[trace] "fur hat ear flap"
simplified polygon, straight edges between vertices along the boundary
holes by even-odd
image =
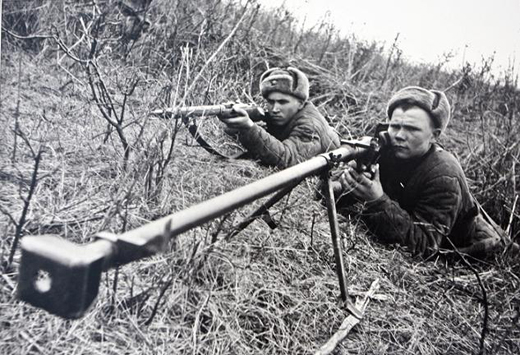
[[[402,89],[393,95],[388,104],[387,111],[388,118],[391,118],[393,111],[402,104],[413,105],[421,108],[428,112],[432,120],[435,127],[440,129],[442,133],[449,123],[451,111],[450,104],[444,92],[435,90],[428,90],[421,87],[414,86],[410,86]]]
[[[287,67],[286,69],[276,68],[269,69],[261,75],[260,84],[260,89],[265,99],[271,92],[279,92],[291,95],[303,101],[307,101],[309,96],[309,82],[307,76],[299,70],[293,67]]]

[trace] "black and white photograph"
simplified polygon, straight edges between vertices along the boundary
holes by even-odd
[[[420,354],[520,355],[520,0],[443,0],[0,0],[0,353],[11,355],[271,354],[275,355]]]

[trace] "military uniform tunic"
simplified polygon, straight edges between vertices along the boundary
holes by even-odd
[[[318,154],[334,149],[338,148],[340,144],[339,136],[329,125],[325,119],[311,102],[306,102],[303,108],[284,126],[280,126],[270,125],[267,118],[267,128],[265,129],[256,124],[249,129],[240,131],[239,135],[239,139],[242,144],[254,158],[259,159],[263,164],[285,168],[307,160]]]

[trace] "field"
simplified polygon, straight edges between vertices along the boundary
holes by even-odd
[[[385,104],[393,91],[410,84],[445,90],[453,105],[453,117],[441,143],[459,157],[475,197],[513,240],[518,238],[520,223],[518,208],[520,95],[514,67],[498,76],[492,72],[492,57],[477,65],[447,71],[445,62],[420,65],[406,62],[396,42],[391,47],[338,36],[336,28],[325,21],[306,31],[287,9],[265,10],[252,1],[226,2],[218,0],[126,2],[134,8],[124,8],[116,1],[76,2],[38,0],[4,2],[0,82],[0,317],[0,354],[313,354],[333,336],[349,313],[341,303],[326,208],[316,197],[317,178],[307,179],[269,211],[277,227],[272,230],[264,220],[257,220],[235,236],[234,227],[263,201],[258,201],[173,238],[166,252],[103,273],[97,300],[83,318],[64,320],[16,299],[21,241],[25,236],[56,235],[76,243],[88,243],[98,231],[120,234],[277,172],[250,160],[222,159],[201,148],[180,120],[153,118],[151,110],[177,106],[211,104],[233,101],[262,103],[258,88],[258,76],[269,67],[291,65],[301,68],[311,79],[311,100],[345,138],[368,134],[377,122],[385,119]],[[520,267],[507,253],[488,261],[468,260],[446,250],[428,261],[413,257],[402,247],[379,244],[364,228],[356,213],[340,219],[349,294],[362,298],[376,279],[379,285],[363,317],[332,354],[520,354]],[[213,118],[197,121],[209,142],[222,152],[235,153],[240,149],[232,140],[222,138],[222,126]]]

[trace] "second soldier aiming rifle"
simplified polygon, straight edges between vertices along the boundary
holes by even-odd
[[[250,118],[255,122],[264,120],[266,116],[265,112],[260,106],[247,104],[236,104],[230,103],[228,104],[191,106],[170,108],[162,110],[155,110],[151,112],[152,116],[160,117],[166,119],[181,119],[188,130],[200,146],[210,153],[223,158],[232,158],[221,153],[207,141],[203,138],[195,121],[189,119],[201,117],[217,116],[223,118],[232,118],[238,116],[234,108],[240,108],[246,111]]]
[[[342,141],[343,145],[338,149],[328,152],[244,186],[119,235],[106,232],[101,232],[94,236],[96,240],[88,244],[79,245],[53,235],[35,236],[26,236],[21,240],[22,254],[18,284],[18,298],[34,306],[39,307],[53,314],[70,319],[82,317],[87,311],[97,296],[102,272],[112,268],[145,258],[166,250],[169,240],[180,234],[270,194],[276,193],[245,221],[238,226],[243,229],[255,218],[265,213],[269,207],[278,201],[303,179],[315,175],[321,175],[325,181],[325,194],[335,258],[336,267],[342,300],[348,311],[359,319],[363,314],[350,302],[344,270],[342,246],[336,213],[334,196],[330,182],[330,170],[339,163],[357,160],[365,166],[369,165],[377,159],[380,149],[386,145],[387,139],[383,132],[378,131],[374,137],[365,137],[360,140]]]

